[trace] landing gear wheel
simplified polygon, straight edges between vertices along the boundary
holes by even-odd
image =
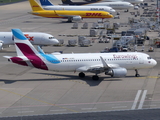
[[[68,18],[68,21],[66,22],[71,23],[72,22],[72,18]]]
[[[136,77],[140,77],[140,75],[139,74],[135,74]]]
[[[86,75],[82,72],[80,72],[79,75],[80,78],[84,78],[85,76]]]
[[[95,76],[92,76],[92,80],[99,80],[99,77],[97,75],[93,75]]]

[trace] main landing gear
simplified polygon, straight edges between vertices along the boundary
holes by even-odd
[[[138,71],[139,70],[135,69],[136,74],[134,75],[137,77],[141,76],[140,75],[139,76]]]
[[[97,75],[93,75],[92,78],[92,80],[99,80],[99,77]]]
[[[68,18],[68,22],[67,20],[68,23],[72,23],[73,18],[72,20],[72,18]]]
[[[92,80],[99,80],[99,77],[97,75],[93,75],[92,78]],[[80,78],[84,78],[85,76],[86,75],[82,72],[80,72],[79,75]]]
[[[80,72],[79,75],[80,78],[84,78],[85,76],[86,75],[82,72]]]

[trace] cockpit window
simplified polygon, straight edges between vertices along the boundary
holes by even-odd
[[[153,59],[151,57],[147,57],[147,59]]]
[[[54,37],[49,37],[49,39],[54,39]]]

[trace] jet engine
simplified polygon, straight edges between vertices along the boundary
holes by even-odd
[[[74,21],[80,21],[82,19],[81,16],[75,16],[71,19]]]
[[[105,72],[106,75],[111,75],[111,77],[125,77],[127,73],[127,70],[124,68],[114,68],[116,69],[111,69]]]
[[[0,41],[0,50],[3,50],[3,42]]]

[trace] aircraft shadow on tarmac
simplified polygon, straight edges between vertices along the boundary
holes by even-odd
[[[33,74],[38,74],[48,76],[50,76],[42,79],[24,79],[14,80],[4,79],[0,79],[0,82],[4,82],[6,84],[11,84],[15,82],[24,81],[48,81],[67,80],[80,83],[85,82],[85,84],[88,84],[90,86],[97,86],[103,81],[123,81],[124,78],[112,78],[109,76],[99,76],[99,80],[92,80],[92,75],[86,75],[86,77],[84,78],[79,78],[76,73],[76,75],[63,74],[49,73],[41,73],[33,72]],[[132,80],[129,78],[138,78],[133,75],[132,76],[130,75],[131,76],[126,76],[125,79],[130,80]],[[139,78],[148,77],[146,76],[139,76],[141,77],[137,77]],[[48,78],[51,77],[53,78]]]
[[[48,23],[49,19],[48,21],[48,17],[47,19],[40,17],[31,17],[32,20],[23,21],[23,23]],[[71,22],[68,22],[67,19],[68,18],[59,18],[61,19],[56,19],[50,23],[57,24],[67,23],[68,24],[69,23],[72,24],[76,22],[77,21],[73,22],[75,21]],[[80,21],[77,23],[84,23],[84,21]],[[38,18],[40,21],[37,21]],[[36,20],[36,21],[33,20],[37,19]],[[42,21],[41,22],[41,20],[42,20]]]
[[[11,84],[15,82],[24,81],[29,81],[27,82],[32,81],[55,81],[59,80],[57,81],[64,80],[69,80],[75,82],[73,81],[80,83],[85,82],[85,84],[88,84],[90,86],[97,86],[103,81],[122,81],[122,79],[120,78],[113,78],[115,79],[108,77],[104,77],[100,76],[100,79],[96,81],[91,79],[91,76],[89,75],[84,78],[81,79],[76,75],[57,74],[43,73],[32,73],[35,74],[39,74],[43,75],[41,74],[48,76],[53,76],[53,78],[49,78],[37,79],[24,79],[14,80],[4,79],[0,79],[0,82],[4,82],[6,84]]]

